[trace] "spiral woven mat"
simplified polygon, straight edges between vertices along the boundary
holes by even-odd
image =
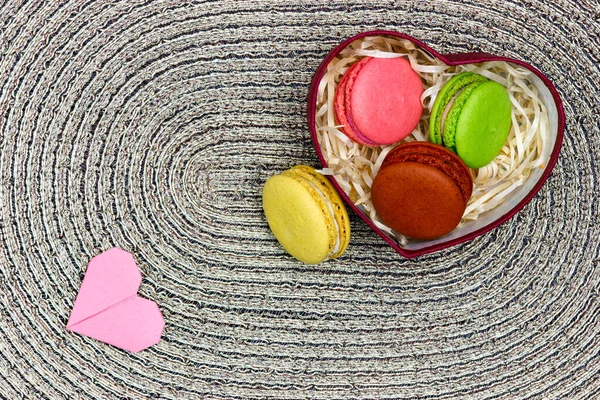
[[[316,1],[39,1],[0,1],[0,398],[64,399],[94,398],[245,399],[600,399],[600,254],[599,193],[600,163],[600,5],[596,0],[516,1],[350,1],[339,3]],[[466,244],[412,260],[401,258],[353,214],[351,245],[343,258],[308,267],[287,256],[269,231],[261,207],[261,187],[269,176],[299,163],[318,165],[306,124],[305,105],[310,78],[324,56],[343,38],[371,29],[392,29],[420,38],[441,52],[483,51],[523,59],[547,74],[563,97],[567,120],[563,150],[552,176],[533,201],[505,225]],[[89,259],[112,246],[132,252],[143,274],[139,295],[158,302],[167,325],[160,343],[135,355],[64,329]]]

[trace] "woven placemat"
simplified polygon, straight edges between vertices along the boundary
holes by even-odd
[[[348,1],[341,3],[315,1],[40,1],[9,0],[0,7],[0,398],[331,399],[600,399],[600,233],[598,197],[600,170],[600,4],[596,1]],[[391,29],[417,37],[441,52],[483,51],[522,59],[549,75],[564,100],[567,124],[562,152],[552,176],[533,201],[509,222],[467,244],[411,260],[403,259],[352,214],[353,239],[344,257],[315,266],[305,266],[285,254],[268,229],[261,207],[261,188],[268,176],[300,163],[318,166],[306,124],[305,105],[310,78],[324,56],[344,38],[372,29]],[[115,245],[132,253],[144,275],[139,294],[157,302],[167,322],[161,343],[134,355],[64,329],[89,259]]]

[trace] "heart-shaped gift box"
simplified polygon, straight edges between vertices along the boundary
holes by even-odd
[[[539,98],[546,108],[548,129],[549,133],[541,155],[545,160],[544,165],[533,170],[520,186],[511,192],[500,204],[478,216],[476,220],[468,221],[460,225],[450,233],[438,239],[426,241],[406,240],[402,244],[394,236],[384,232],[361,208],[354,203],[336,180],[335,175],[329,177],[333,185],[349,207],[401,255],[410,258],[436,251],[471,240],[495,228],[512,217],[532,199],[545,183],[558,159],[564,133],[565,119],[562,102],[556,89],[547,77],[534,67],[522,61],[506,57],[486,53],[440,54],[424,43],[408,35],[391,31],[378,30],[360,33],[342,42],[327,55],[314,74],[309,91],[307,109],[308,124],[315,149],[324,170],[330,167],[320,143],[320,134],[317,128],[316,118],[319,87],[330,65],[342,51],[355,42],[370,37],[383,37],[406,40],[430,57],[438,60],[447,66],[456,66],[494,61],[502,61],[518,67],[522,67],[531,72],[528,78],[539,94]]]

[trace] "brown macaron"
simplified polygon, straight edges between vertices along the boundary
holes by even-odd
[[[375,210],[383,222],[396,232],[414,239],[427,240],[438,238],[450,232],[459,224],[473,190],[473,183],[468,168],[458,156],[444,147],[428,142],[412,142],[399,145],[387,155],[372,185],[372,199]]]

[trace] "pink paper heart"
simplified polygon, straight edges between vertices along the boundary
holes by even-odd
[[[137,292],[141,283],[142,277],[133,257],[129,252],[116,248],[112,248],[95,257],[90,261],[84,278],[67,325],[68,330],[93,338],[131,352],[137,352],[147,348],[159,342],[165,323],[164,319],[156,303],[138,296]]]
[[[440,250],[475,238],[495,228],[512,217],[528,203],[541,188],[550,175],[558,159],[564,133],[565,123],[565,116],[563,106],[558,92],[549,79],[537,69],[523,61],[487,53],[441,54],[422,42],[408,35],[392,31],[379,30],[360,33],[343,41],[328,54],[317,69],[312,79],[308,94],[307,111],[308,124],[311,135],[312,142],[322,166],[327,169],[328,164],[318,142],[318,135],[315,122],[318,88],[322,78],[327,71],[327,67],[334,58],[353,41],[369,36],[390,36],[409,40],[417,46],[448,65],[455,65],[477,63],[488,61],[505,61],[525,68],[532,71],[536,86],[547,93],[548,106],[551,110],[549,114],[554,123],[553,138],[554,143],[548,161],[540,176],[531,185],[526,192],[508,199],[503,207],[498,209],[493,217],[483,218],[473,227],[461,233],[457,232],[447,237],[432,241],[423,241],[415,244],[410,247],[402,247],[377,227],[370,218],[357,207],[332,177],[328,177],[335,188],[347,205],[393,248],[404,257],[410,258]]]

